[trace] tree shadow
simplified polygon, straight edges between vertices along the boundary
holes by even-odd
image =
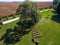
[[[58,15],[53,15],[51,19],[58,23],[60,23],[60,16]]]
[[[6,33],[1,37],[0,41],[7,37],[10,33],[11,31],[11,29],[7,29]]]
[[[7,45],[16,43],[18,40],[18,39],[15,35],[15,33],[11,30],[13,29],[7,29],[5,34],[1,37],[0,41],[4,40],[4,44]]]
[[[35,23],[30,20],[26,20],[28,21],[18,22],[17,25],[19,26],[15,26],[12,30],[11,28],[6,30],[6,32],[0,39],[1,42],[3,40],[5,45],[14,44],[20,41],[22,36],[28,34],[30,31],[30,27],[34,25],[34,24]]]
[[[22,22],[23,21],[21,21],[17,23],[16,24],[20,26],[21,28],[21,26],[25,26],[26,28],[27,29],[34,25],[34,21],[33,23],[32,20],[26,20]]]
[[[23,33],[19,33],[23,35],[21,36],[19,34],[17,37],[16,33],[18,30],[17,31],[16,27],[13,29],[7,29],[5,34],[0,38],[0,41],[4,40],[4,43],[5,45],[14,44],[20,41],[22,39],[20,38],[24,35],[29,33],[30,31],[31,30],[27,30],[22,34]]]

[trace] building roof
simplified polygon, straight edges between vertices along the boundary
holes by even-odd
[[[8,16],[9,16],[16,13],[16,9],[18,8],[19,4],[20,3],[16,3],[15,1],[15,3],[11,2],[13,3],[9,2],[11,3],[6,2],[8,3],[4,2],[0,2],[0,18],[2,18]],[[37,5],[39,8],[44,8],[49,7],[53,4],[50,2],[38,2]]]

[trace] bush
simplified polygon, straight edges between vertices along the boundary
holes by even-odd
[[[15,18],[15,15],[13,15],[13,18]]]

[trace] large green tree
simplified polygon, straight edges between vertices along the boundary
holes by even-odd
[[[26,1],[20,4],[16,12],[18,13],[16,14],[20,14],[20,20],[24,21],[25,20],[30,20],[35,23],[38,21],[38,17],[37,8],[37,4],[34,2],[32,2],[28,0],[26,0]]]

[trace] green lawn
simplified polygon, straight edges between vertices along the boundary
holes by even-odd
[[[39,38],[39,45],[60,45],[60,23],[56,23],[55,21],[51,20],[51,19],[53,15],[53,13],[49,10],[50,11],[42,12],[42,14],[41,12],[42,18],[36,25],[36,26],[40,31],[42,35],[43,36]],[[36,45],[31,41],[32,37],[32,35],[30,31],[29,34],[24,35],[19,42],[18,42],[14,45]],[[3,26],[2,25],[2,29],[0,29],[0,39],[1,37],[1,36],[5,33],[8,28],[13,28],[16,24],[18,21],[16,21],[9,24],[7,24]],[[0,41],[0,45],[3,45],[3,41]],[[48,17],[48,18],[47,19],[47,17]]]
[[[41,13],[43,20],[41,20],[40,23],[39,21],[37,25],[36,25],[39,30],[41,31],[42,35],[43,36],[39,38],[40,44],[41,45],[60,45],[60,23],[57,23],[51,19],[53,15],[52,11],[50,9],[49,11],[43,12]],[[48,18],[47,19],[47,17],[48,17]]]
[[[43,21],[37,24],[37,28],[41,31],[42,35],[41,39],[40,37],[39,40],[41,45],[60,45],[60,24],[57,23],[51,20],[47,21],[49,22]]]

